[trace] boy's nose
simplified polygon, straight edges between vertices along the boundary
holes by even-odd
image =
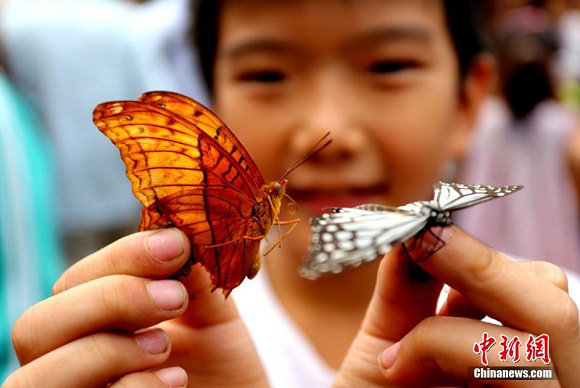
[[[330,131],[330,136],[333,140],[331,144],[321,152],[313,156],[309,161],[316,162],[324,161],[328,162],[333,161],[333,162],[348,161],[354,159],[365,150],[365,140],[362,131],[354,129],[344,131],[336,127],[320,126],[308,127],[294,132],[291,138],[290,145],[291,149],[295,155],[305,155],[313,145],[323,137],[326,133]]]
[[[315,93],[313,98],[305,98],[304,103],[306,107],[303,111],[302,121],[291,136],[290,147],[295,154],[300,155],[308,151],[310,147],[329,131],[333,140],[332,144],[319,154],[314,157],[311,161],[348,161],[355,158],[364,151],[368,140],[361,126],[355,124],[353,119],[350,105],[343,91],[339,91],[337,87],[328,87]]]

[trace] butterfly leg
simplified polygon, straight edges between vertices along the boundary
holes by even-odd
[[[301,220],[298,218],[296,219],[284,221],[278,221],[277,224],[279,225],[283,225],[296,224],[300,222]]]
[[[270,197],[267,197],[270,207],[274,216],[273,223],[277,225],[279,236],[283,235],[282,234],[280,222],[278,215],[279,215]],[[278,243],[280,248],[281,248],[281,239],[280,237],[277,243]],[[270,251],[271,250],[267,251],[270,252]]]
[[[261,235],[259,236],[243,236],[239,238],[222,243],[209,245],[203,246],[206,248],[212,248],[219,247],[235,243],[243,239],[250,240],[259,240],[263,239],[266,235]]]
[[[272,245],[272,247],[267,250],[264,254],[264,256],[270,253],[276,246],[277,245],[281,246],[281,241],[289,235],[297,226],[300,221],[300,219],[296,219],[292,220],[284,221],[279,221],[277,222],[278,226],[283,225],[287,225],[292,224],[292,225],[288,231],[287,231],[283,234],[281,234],[278,241]]]
[[[437,233],[434,233],[431,228],[427,231],[436,239],[436,244],[435,248],[436,248],[433,253],[434,253],[443,248],[446,244],[446,243],[441,237],[443,231],[443,227],[439,227]]]
[[[416,235],[412,237],[410,244],[408,244],[408,248],[403,242],[403,246],[404,246],[407,253],[410,252],[414,251],[417,247],[418,243],[420,243],[421,235],[420,237],[421,233],[420,235]]]
[[[410,243],[403,243],[401,244],[403,248],[405,253],[409,258],[415,262],[422,262],[427,260],[435,251],[429,249],[426,253],[422,246],[422,235],[427,232],[423,232],[418,236],[414,236]],[[419,252],[421,254],[413,254]]]
[[[425,245],[428,246],[428,252],[426,256],[420,259],[414,260],[417,262],[421,262],[425,261],[431,257],[435,253],[444,247],[446,243],[441,237],[442,232],[443,228],[441,226],[436,234],[434,231],[433,233],[432,228],[427,229],[426,231],[421,234],[421,246]],[[423,244],[425,234],[429,234],[435,241],[428,241]]]
[[[413,259],[410,253],[410,252],[414,250],[410,247],[408,248],[406,243],[402,242],[401,245],[405,253],[405,255],[412,259]],[[413,241],[410,243],[414,245],[414,241],[415,237],[413,237]]]
[[[423,262],[427,260],[435,253],[444,247],[446,243],[441,237],[442,231],[442,227],[440,227],[437,233],[433,232],[431,227],[414,237],[408,247],[404,242],[402,245],[405,252],[414,262]],[[426,254],[424,256],[416,258],[410,254],[416,250]],[[424,236],[429,234],[431,241],[425,241]]]

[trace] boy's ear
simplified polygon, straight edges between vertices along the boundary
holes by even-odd
[[[452,145],[452,158],[457,161],[467,152],[473,132],[476,126],[479,113],[483,103],[494,90],[497,79],[497,67],[495,59],[491,54],[483,53],[476,57],[470,67],[462,82],[458,110],[457,126],[456,127],[457,132]]]

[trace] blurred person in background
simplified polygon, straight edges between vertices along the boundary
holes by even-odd
[[[2,188],[0,192],[0,382],[20,365],[11,344],[11,331],[15,321],[29,306],[50,295],[52,286],[64,268],[58,246],[54,215],[53,168],[40,127],[34,113],[21,94],[17,91],[8,78],[0,56],[0,184]]]
[[[498,21],[508,12],[515,9],[529,13],[530,8],[536,9],[546,23],[553,24],[558,40],[558,51],[555,56],[555,84],[557,95],[562,102],[576,110],[580,110],[580,0],[486,0],[486,22],[488,30],[493,31],[498,29]]]
[[[467,157],[460,166],[457,180],[464,182],[485,182],[490,184],[517,183],[525,186],[518,200],[508,204],[501,201],[481,205],[458,213],[455,221],[483,241],[499,250],[524,257],[547,260],[576,271],[580,271],[580,258],[578,190],[580,179],[580,132],[578,116],[556,100],[552,66],[556,45],[555,35],[547,13],[537,6],[510,10],[497,19],[491,34],[496,47],[499,64],[498,96],[489,100],[481,113],[478,129]]]
[[[97,104],[107,100],[132,99],[145,91],[159,89],[176,91],[204,100],[197,82],[194,57],[187,41],[189,23],[188,0],[123,1],[119,0],[32,0],[6,2],[0,15],[7,60],[12,70],[14,81],[38,110],[56,159],[57,213],[67,259],[74,261],[123,236],[137,230],[139,205],[133,196],[117,151],[110,143],[92,124],[91,112]]]
[[[580,0],[567,0],[567,5],[558,21],[557,31],[559,36],[560,46],[558,54],[558,79],[561,85],[560,94],[564,102],[575,109],[580,112]]]

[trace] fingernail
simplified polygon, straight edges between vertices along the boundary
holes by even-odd
[[[184,252],[184,248],[182,238],[179,232],[176,229],[173,228],[161,230],[150,235],[147,239],[147,247],[152,257],[159,262],[167,262],[175,259],[181,256]]]
[[[149,353],[154,354],[161,354],[165,352],[168,348],[169,340],[165,332],[159,329],[154,329],[143,332],[135,333],[135,339],[139,346],[144,350]]]
[[[184,387],[187,385],[187,373],[182,368],[178,367],[172,367],[163,369],[154,372],[159,378],[163,382],[169,386],[173,388]]]
[[[385,370],[391,368],[395,362],[400,346],[400,342],[398,342],[388,348],[379,355],[379,364],[381,368]]]
[[[150,294],[155,303],[163,310],[168,311],[179,310],[184,305],[187,295],[184,287],[178,280],[160,280],[156,281],[148,281],[147,286]]]

